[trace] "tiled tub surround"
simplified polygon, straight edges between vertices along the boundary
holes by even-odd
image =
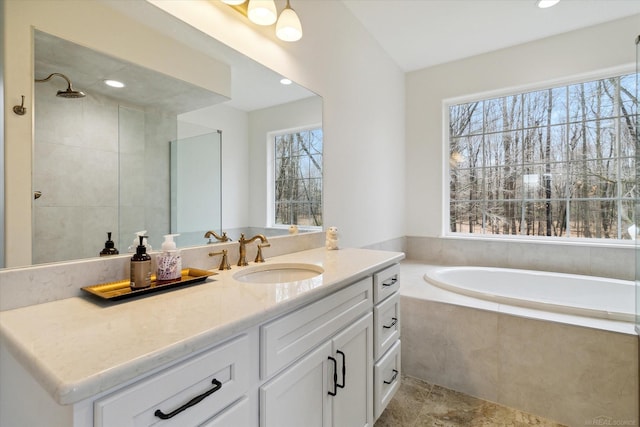
[[[571,426],[594,425],[599,419],[638,425],[638,339],[632,324],[601,319],[590,319],[507,306],[451,293],[427,284],[423,278],[427,266],[422,262],[404,261],[401,266],[402,283],[401,287],[402,343],[402,366],[405,374],[474,396],[549,418]]]
[[[328,295],[403,259],[403,253],[352,249],[334,251],[318,248],[271,258],[272,263],[309,263],[323,266],[324,273],[316,278],[283,284],[254,284],[237,282],[232,276],[243,267],[222,272],[202,284],[117,304],[101,304],[81,296],[0,312],[0,334],[3,356],[12,355],[50,395],[49,404],[71,404],[107,390],[228,338],[242,331]],[[5,381],[1,386],[7,391]]]
[[[533,240],[525,241],[516,239],[444,237],[423,237],[407,236],[405,251],[408,259],[418,260],[435,265],[467,265],[524,269],[588,275],[627,280],[635,280],[635,248],[631,242],[625,245],[612,245],[605,242],[595,243],[584,243],[576,241],[566,242],[560,241],[546,242]]]

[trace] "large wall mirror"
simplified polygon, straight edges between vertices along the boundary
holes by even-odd
[[[176,240],[180,248],[207,244],[204,234],[206,230],[225,231],[235,241],[241,232],[261,232],[269,235],[287,233],[287,229],[269,229],[267,209],[261,201],[256,204],[248,190],[258,184],[265,186],[266,176],[257,176],[247,166],[258,161],[266,164],[265,146],[270,132],[322,124],[322,99],[298,84],[281,85],[281,76],[212,39],[207,41],[207,54],[229,65],[231,72],[231,96],[223,96],[199,86],[103,53],[36,29],[34,33],[34,79],[43,79],[56,72],[47,82],[34,82],[34,116],[32,234],[32,264],[80,259],[98,256],[109,231],[121,254],[127,252],[136,232],[146,230],[152,248],[159,248],[163,234],[181,233]],[[80,98],[64,98],[55,94],[67,87],[66,77],[74,88],[87,94]],[[126,84],[121,88],[113,88],[104,83],[108,78]],[[150,50],[161,52],[163,46],[149,46]]]

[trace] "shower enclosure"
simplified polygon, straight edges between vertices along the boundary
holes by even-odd
[[[171,233],[180,234],[179,241],[182,245],[204,244],[203,237],[206,231],[212,230],[219,234],[222,234],[222,185],[222,131],[218,131],[178,139],[170,142],[171,186]]]

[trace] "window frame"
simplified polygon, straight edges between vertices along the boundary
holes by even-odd
[[[472,240],[533,242],[555,244],[577,244],[591,246],[609,246],[622,247],[635,245],[635,239],[601,238],[567,237],[529,235],[519,234],[515,235],[459,232],[451,232],[450,227],[450,164],[449,153],[450,149],[449,130],[449,107],[456,105],[474,102],[480,102],[502,97],[506,97],[591,82],[603,79],[622,76],[636,73],[635,64],[629,63],[624,65],[547,80],[537,82],[447,98],[442,99],[442,154],[441,158],[442,164],[441,210],[442,214],[441,229],[441,236],[452,239]],[[636,112],[640,115],[640,106]],[[636,152],[636,158],[640,155]],[[639,218],[635,218],[636,224]]]
[[[268,132],[266,136],[267,152],[267,176],[266,219],[267,227],[277,229],[288,229],[290,224],[276,224],[275,219],[275,140],[277,136],[292,134],[299,132],[310,131],[318,129],[323,131],[322,146],[322,160],[321,169],[322,190],[321,201],[323,221],[324,223],[324,135],[324,131],[321,123],[319,124],[312,124],[277,130]],[[313,231],[319,231],[323,230],[323,226],[304,226],[298,225],[298,230]]]

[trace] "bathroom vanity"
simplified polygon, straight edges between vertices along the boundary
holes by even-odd
[[[0,425],[109,427],[146,426],[372,426],[400,384],[399,261],[404,257],[403,253],[353,249],[330,251],[321,248],[270,258],[266,263],[220,272],[202,284],[115,304],[77,297],[0,312],[0,360],[2,405]],[[306,279],[291,281],[267,280],[261,272],[269,267],[305,265],[322,273]],[[257,273],[255,282],[248,278],[253,271]]]

